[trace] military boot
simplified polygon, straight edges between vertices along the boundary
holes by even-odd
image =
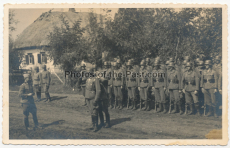
[[[145,105],[143,110],[145,110],[143,111],[147,110],[147,103],[148,105],[147,100],[145,100],[144,102],[144,106]]]
[[[167,113],[166,107],[166,103],[162,103],[163,105],[163,114]]]
[[[180,100],[178,104],[179,110],[179,114],[182,115],[183,113],[182,108],[182,104]]]
[[[175,100],[174,104],[174,108],[172,112],[171,113],[173,114],[177,112],[177,102]]]
[[[208,105],[206,105],[207,111],[208,112],[205,116],[209,117],[210,116],[212,115],[212,107]]]
[[[162,105],[163,104],[159,103],[159,110],[158,108],[157,113],[161,112],[162,110]]]
[[[194,111],[193,106],[193,104],[188,105],[190,106],[190,112],[189,110],[188,115],[192,115]]]
[[[119,102],[119,109],[122,110],[123,108],[123,104],[121,99]]]
[[[200,114],[199,103],[195,103],[195,107],[197,112],[196,113],[197,117],[198,116],[202,115]]]
[[[130,109],[132,110],[134,107],[134,103],[133,99],[130,99],[131,103],[131,105]]]
[[[94,116],[91,116],[92,125],[91,126],[89,129],[92,130],[94,129]]]
[[[106,121],[105,128],[110,128],[111,127],[110,122],[110,115],[108,114],[106,114]]]
[[[94,130],[92,131],[97,132],[98,130],[98,116],[94,116]]]
[[[100,125],[100,127],[104,127],[105,126],[104,121],[104,116],[102,112],[103,111],[99,111]]]
[[[147,101],[147,111],[150,111],[151,107],[150,109],[150,101]]]
[[[213,110],[214,116],[215,117],[217,118],[218,116],[216,112],[216,106],[213,106]]]
[[[189,105],[185,104],[185,110],[184,115],[188,115],[188,106]]]
[[[133,100],[133,110],[136,110],[137,108],[136,104],[136,100]]]

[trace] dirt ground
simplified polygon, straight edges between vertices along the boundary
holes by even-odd
[[[112,127],[108,129],[104,128],[100,128],[100,130],[94,133],[89,128],[91,125],[90,114],[85,106],[81,106],[84,102],[83,96],[76,94],[59,94],[51,93],[52,101],[48,103],[44,102],[36,102],[39,124],[44,128],[36,131],[25,131],[23,124],[23,116],[19,98],[16,91],[11,91],[9,95],[10,104],[9,109],[9,126],[10,130],[9,131],[10,139],[204,139],[206,134],[207,134],[214,129],[222,129],[222,124],[221,117],[217,118],[211,117],[200,117],[193,115],[187,116],[176,114],[170,114],[154,113],[154,110],[148,111],[133,111],[124,109],[120,110],[110,109],[111,123]],[[33,127],[32,114],[29,117],[30,126]]]

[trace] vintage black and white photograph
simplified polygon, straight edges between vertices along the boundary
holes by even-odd
[[[227,103],[227,98],[223,98],[222,87],[227,78],[223,76],[222,66],[226,52],[223,43],[223,33],[227,33],[223,29],[223,6],[211,7],[198,6],[194,7],[162,7],[104,8],[93,8],[70,7],[57,8],[52,6],[48,8],[36,7],[38,8],[20,7],[8,8],[8,28],[8,43],[7,47],[8,57],[8,80],[8,96],[8,140],[46,140],[69,139],[73,140],[80,139],[90,140],[101,139],[171,139],[182,140],[186,139],[203,140],[223,140],[223,120],[227,121]]]

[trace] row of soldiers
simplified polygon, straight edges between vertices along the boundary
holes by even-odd
[[[127,71],[134,73],[145,74],[140,77],[134,76],[131,74],[125,76],[105,77],[107,81],[106,89],[108,104],[111,108],[122,109],[125,105],[129,109],[137,110],[138,104],[140,109],[148,111],[153,108],[155,108],[156,112],[171,113],[178,113],[188,115],[195,114],[199,115],[202,113],[200,109],[203,105],[205,117],[213,115],[217,118],[217,105],[218,101],[221,102],[222,86],[222,72],[221,59],[218,55],[214,60],[205,60],[198,58],[192,62],[189,56],[186,56],[181,65],[176,64],[173,58],[170,58],[165,64],[158,56],[152,63],[149,58],[148,58],[140,62],[140,68],[138,65],[134,65],[134,62],[131,58],[126,64],[126,66],[122,66],[119,59],[111,63],[109,62],[104,62],[104,68],[100,71],[106,71],[106,73],[127,73]],[[85,91],[87,88],[87,77],[81,77],[81,85],[84,95],[89,94]],[[150,73],[153,74],[162,74],[150,77],[146,75]],[[82,65],[82,72],[85,72],[85,65]]]
[[[39,67],[34,65],[33,70],[31,69],[30,73],[26,74],[24,74],[24,83],[20,86],[19,91],[19,97],[21,98],[20,102],[23,110],[24,120],[24,124],[27,131],[29,127],[29,122],[28,117],[30,112],[31,113],[33,117],[34,125],[34,129],[38,128],[42,128],[38,125],[37,113],[37,109],[34,101],[34,97],[32,96],[35,96],[37,100],[37,102],[40,102],[41,100],[41,91],[43,88],[46,98],[45,102],[46,101],[50,102],[50,96],[48,91],[50,84],[51,79],[50,72],[46,70],[46,65],[42,65],[41,67],[42,71],[39,72]]]

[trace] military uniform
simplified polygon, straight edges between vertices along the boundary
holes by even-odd
[[[123,76],[124,74],[122,68],[120,67],[121,68],[116,69],[118,68],[115,69],[113,73],[114,73],[113,77],[113,81],[112,82],[114,91],[115,99],[115,109],[118,104],[118,109],[122,109],[123,107],[123,96],[122,89],[124,85],[124,80]],[[115,68],[117,65],[117,63],[115,63]],[[120,72],[120,76],[119,74]]]
[[[176,68],[175,70],[175,66],[172,62],[171,64],[170,62],[169,67],[172,67],[172,69],[169,68],[168,72],[167,70],[167,88],[169,92],[170,100],[170,107],[169,114],[171,110],[171,106],[173,103],[174,101],[174,111],[173,109],[172,113],[176,113],[177,111],[177,105],[179,106],[180,114],[182,114],[181,102],[179,94],[179,90],[181,90],[181,85],[180,87],[181,81],[180,83],[181,79],[181,75],[180,70],[179,72]]]
[[[101,89],[99,81],[99,79],[95,77],[90,77],[86,80],[85,91],[85,96],[88,108],[91,114],[92,124],[95,132],[96,131],[98,130],[98,115],[99,105],[99,101],[100,97]],[[92,72],[92,69],[90,69],[89,72]]]
[[[107,80],[108,81],[107,90],[109,101],[110,108],[113,108],[113,100],[114,102],[113,97],[112,84],[113,86],[112,81],[113,83],[112,77],[113,69],[112,71],[111,63],[109,63],[109,67],[106,71],[106,77],[105,77]]]
[[[196,107],[199,102],[198,98],[199,82],[199,78],[195,70],[190,69],[190,70],[187,71],[183,74],[182,79],[182,84],[181,82],[182,86],[181,87],[184,91],[185,95],[185,99],[186,107],[185,114],[187,114],[187,105],[189,105],[190,109],[190,112],[188,114],[193,114],[193,103],[194,103]],[[186,66],[186,67],[190,67],[190,68],[192,67],[191,63],[187,63]]]
[[[29,126],[29,122],[28,118],[30,112],[31,113],[33,117],[34,125],[35,129],[38,125],[37,114],[37,109],[35,104],[34,101],[33,94],[34,96],[33,89],[31,82],[30,82],[31,80],[29,75],[25,75],[24,78],[29,80],[27,81],[26,79],[25,82],[20,86],[19,91],[19,96],[21,99],[20,103],[22,104],[23,113],[24,117],[24,124],[26,128],[26,130],[27,130]]]
[[[84,95],[85,101],[85,102],[83,106],[86,106],[87,102],[86,104],[85,91],[87,77],[85,77],[85,72],[86,74],[85,66],[86,68],[85,64],[82,64],[81,67],[82,70],[81,71],[82,76],[79,78],[79,82],[81,87],[82,93],[83,97]]]
[[[50,72],[46,70],[46,65],[44,65],[42,66],[43,70],[41,73],[41,77],[43,79],[41,81],[42,87],[44,91],[46,99],[46,101],[51,101],[50,95],[48,91],[50,85],[51,77]]]
[[[106,118],[106,122],[105,127],[108,128],[110,127],[110,115],[108,110],[110,98],[109,100],[108,95],[108,90],[107,90],[109,87],[108,83],[108,79],[104,77],[100,77],[98,78],[99,80],[101,91],[99,105],[100,109],[99,107],[99,114],[101,122],[102,127],[104,124],[104,117],[102,112],[104,112]],[[108,69],[103,69],[106,70]],[[103,71],[102,72],[103,74]]]
[[[157,112],[161,112],[162,111],[162,107],[163,105],[164,113],[168,112],[166,110],[166,98],[165,94],[167,75],[166,70],[160,67],[158,70],[157,66],[156,68],[155,66],[152,72],[153,76],[151,78],[151,85],[153,88],[155,96],[156,103],[159,103],[160,110]],[[158,64],[159,67],[159,62],[156,61],[155,63],[156,67]],[[153,75],[155,74],[156,76]],[[155,109],[156,111],[156,108]]]
[[[203,72],[201,78],[202,87],[202,91],[204,94],[204,104],[208,106],[206,107],[209,108],[209,113],[207,114],[208,116],[212,114],[212,109],[213,109],[215,117],[216,115],[217,117],[216,112],[216,98],[215,94],[217,91],[218,83],[218,79],[217,74],[213,69],[209,68],[208,69],[206,68]],[[211,61],[210,60],[206,60],[205,63],[205,65],[211,65]]]
[[[37,101],[41,101],[41,91],[42,77],[41,72],[40,74],[39,69],[36,65],[34,68],[34,73],[32,77],[33,85],[34,90],[36,98],[37,98]]]
[[[129,108],[129,101],[130,99],[132,102],[131,101],[132,106],[131,104],[131,109],[136,109],[137,93],[136,95],[138,84],[138,78],[136,77],[132,77],[135,76],[131,74],[133,73],[137,73],[137,70],[134,68],[132,68],[127,70],[131,72],[130,74],[126,76],[126,85],[128,92],[128,99],[129,99],[127,102],[127,108]],[[132,63],[130,60],[128,63],[128,66],[131,66],[132,64]]]

